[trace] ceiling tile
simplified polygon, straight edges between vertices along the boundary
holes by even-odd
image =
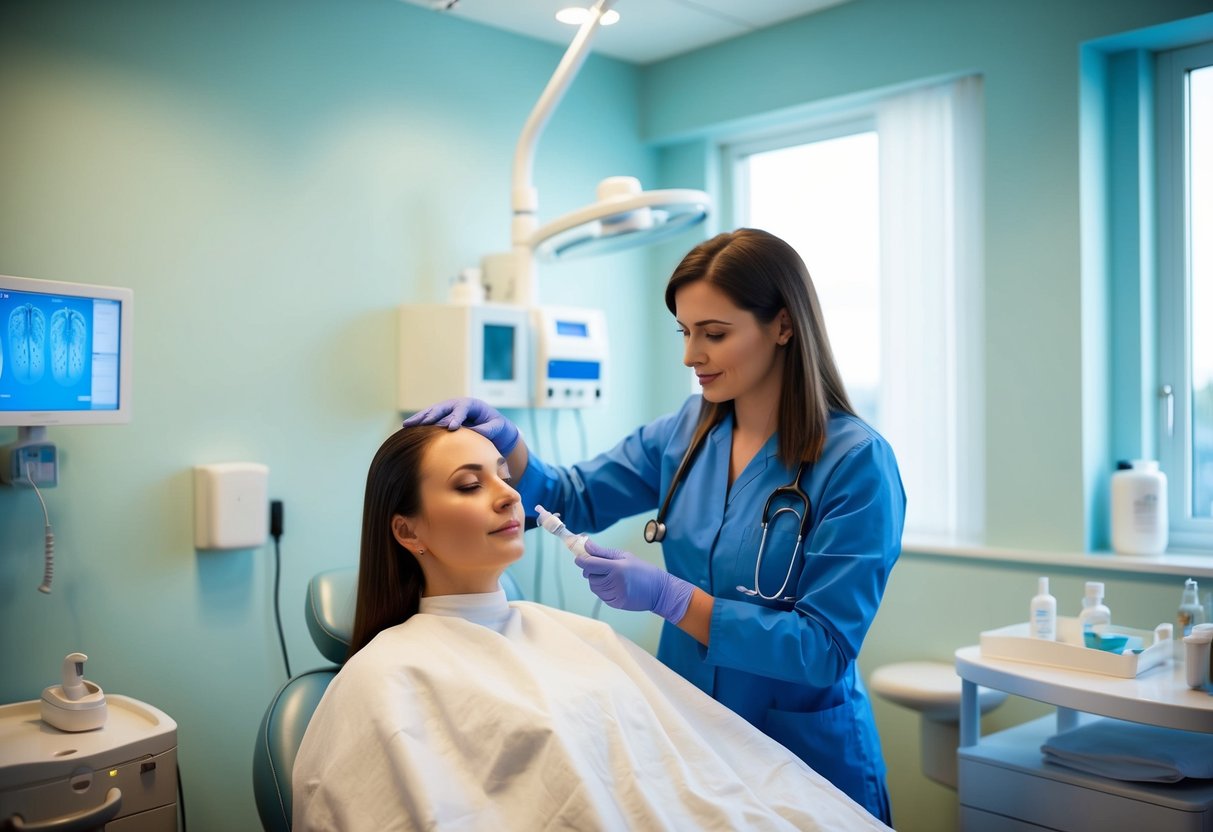
[[[620,14],[620,23],[599,29],[593,43],[593,51],[633,63],[646,64],[740,35],[850,0],[747,0],[743,4],[733,0],[621,0],[613,6]],[[450,0],[403,0],[412,4],[481,24],[561,45],[571,42],[576,29],[555,20],[556,11],[568,5],[589,5],[589,0],[459,0],[449,10],[439,11]]]

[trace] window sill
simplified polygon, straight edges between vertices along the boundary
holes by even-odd
[[[1057,567],[1081,569],[1097,568],[1102,570],[1154,575],[1173,575],[1193,578],[1213,579],[1213,554],[1168,553],[1157,557],[1121,556],[1111,552],[1089,552],[1085,553],[1005,548],[949,538],[936,538],[908,535],[903,538],[902,553],[1010,564],[1042,564]]]

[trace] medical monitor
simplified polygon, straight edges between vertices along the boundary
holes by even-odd
[[[129,422],[132,412],[133,291],[128,289],[0,275],[0,425],[25,427]]]
[[[399,309],[398,407],[403,412],[417,411],[443,399],[468,396],[482,399],[495,407],[521,408],[530,406],[529,318],[526,308],[492,303],[468,304],[404,304]]]

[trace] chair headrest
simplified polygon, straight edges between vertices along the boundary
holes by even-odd
[[[309,581],[305,607],[305,619],[313,640],[321,654],[330,661],[340,665],[346,660],[350,646],[356,605],[357,567],[350,567],[318,573]]]
[[[318,650],[328,660],[336,664],[342,664],[346,660],[351,642],[356,607],[357,587],[357,567],[346,567],[318,573],[309,581],[305,607],[305,618],[308,629]],[[509,600],[522,600],[523,595],[517,581],[506,571],[501,577],[500,583]]]

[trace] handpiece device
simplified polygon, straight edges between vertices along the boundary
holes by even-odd
[[[574,555],[581,556],[587,555],[585,544],[589,540],[588,535],[578,535],[570,532],[558,515],[549,512],[540,505],[536,505],[537,523],[546,531],[557,537]]]
[[[62,663],[61,670],[62,691],[65,698],[71,701],[79,700],[88,694],[83,675],[83,669],[87,656],[78,652],[67,655]]]
[[[88,657],[81,652],[73,652],[64,658],[61,667],[61,684],[48,686],[43,690],[40,702],[40,716],[48,725],[63,731],[74,732],[89,731],[103,727],[106,723],[108,711],[104,692],[99,685],[83,678],[84,665]]]

